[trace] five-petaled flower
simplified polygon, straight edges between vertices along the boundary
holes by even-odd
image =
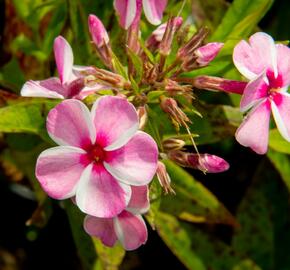
[[[136,249],[147,241],[147,229],[144,221],[141,215],[149,210],[148,186],[132,186],[132,195],[128,205],[126,209],[116,216],[112,218],[100,218],[88,215],[86,217],[84,221],[84,228],[87,233],[92,236],[100,238],[103,244],[110,247],[114,246],[114,245],[118,239],[126,250],[132,250]]]
[[[167,4],[167,0],[114,0],[114,6],[119,16],[120,24],[123,28],[128,29],[135,20],[140,17],[142,6],[146,17],[151,24],[156,25],[160,24],[163,14],[163,12]]]
[[[266,33],[259,32],[253,35],[249,39],[249,43],[242,41],[236,45],[233,55],[234,64],[237,68],[246,78],[250,80],[245,89],[242,97],[240,107],[243,112],[252,108],[237,131],[236,138],[242,145],[249,147],[259,154],[263,154],[267,152],[269,132],[269,126],[271,110],[278,129],[283,137],[290,142],[290,94],[286,92],[290,82],[290,48],[282,44],[275,44],[272,38]]]
[[[85,86],[84,77],[80,75],[79,70],[89,70],[91,67],[81,67],[73,66],[73,54],[72,49],[68,42],[61,36],[58,36],[54,41],[54,52],[57,69],[59,74],[59,78],[55,77],[50,78],[45,80],[38,81],[34,81],[30,80],[24,84],[21,90],[21,95],[24,96],[35,97],[58,98],[58,99],[71,98],[83,99],[90,94],[94,93],[96,90],[101,89],[101,86],[94,86],[94,88],[90,88]]]
[[[59,146],[43,151],[38,158],[36,166],[36,176],[42,187],[48,195],[56,199],[65,199],[75,196],[76,205],[85,213],[99,218],[111,218],[121,213],[127,206],[131,197],[131,186],[140,186],[147,185],[152,179],[157,167],[158,150],[155,141],[147,134],[138,130],[138,115],[133,105],[123,98],[111,96],[105,96],[98,99],[94,104],[91,111],[80,101],[75,99],[65,100],[50,111],[47,120],[47,129],[50,136]]]

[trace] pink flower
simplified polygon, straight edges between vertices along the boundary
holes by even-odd
[[[60,78],[53,77],[45,80],[39,81],[33,81],[31,80],[25,83],[21,90],[21,95],[24,96],[37,97],[56,98],[60,99],[69,98],[76,98],[81,99],[101,88],[98,86],[93,89],[85,87],[84,82],[84,78],[77,73],[73,67],[73,55],[72,50],[69,44],[62,36],[58,36],[54,41],[54,54],[58,72]],[[83,67],[80,69],[84,70],[89,69],[89,67]]]
[[[200,66],[204,66],[208,65],[211,61],[213,61],[223,46],[225,44],[217,42],[211,42],[213,43],[209,43],[195,50],[194,53],[195,54],[197,58],[197,62]]]
[[[163,17],[163,12],[167,4],[167,0],[114,0],[114,6],[120,18],[120,24],[123,28],[128,29],[131,25],[136,17],[137,17],[141,14],[142,4],[144,11],[145,15],[150,23],[154,25],[157,25],[161,23],[162,15]]]
[[[156,170],[158,152],[156,144],[148,134],[138,130],[138,117],[134,106],[125,99],[120,97],[105,96],[98,99],[94,104],[91,111],[81,102],[73,99],[64,101],[50,111],[47,120],[47,129],[50,136],[59,146],[43,151],[38,158],[36,166],[36,176],[45,192],[54,199],[65,199],[75,196],[76,203],[81,210],[90,215],[103,218],[111,218],[122,212],[128,204],[131,196],[131,185],[137,186],[146,185],[150,182]]]
[[[147,241],[147,229],[144,221],[141,215],[142,214],[148,211],[149,207],[148,190],[147,186],[142,186],[136,187],[132,186],[132,195],[129,203],[126,209],[119,214],[115,217],[111,218],[100,218],[92,216],[86,216],[84,223],[84,229],[89,235],[94,236],[100,239],[104,245],[112,247],[118,239],[126,250],[132,250],[136,249]]]
[[[265,33],[260,32],[253,35],[249,38],[249,43],[242,41],[235,46],[233,57],[234,63],[237,68],[246,78],[250,80],[245,89],[241,101],[240,107],[242,111],[251,110],[239,128],[236,133],[236,138],[239,143],[250,148],[259,154],[264,154],[267,152],[269,132],[269,124],[271,112],[272,111],[275,122],[281,134],[286,140],[290,142],[290,96],[287,89],[290,84],[290,50],[287,46],[280,44],[275,44],[272,38]]]

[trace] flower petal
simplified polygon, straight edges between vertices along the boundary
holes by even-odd
[[[103,244],[109,247],[113,247],[117,240],[117,237],[114,228],[113,219],[109,219],[99,218],[87,215],[85,218],[84,223],[84,228],[86,232],[90,235],[95,237],[100,238]]]
[[[50,136],[54,141],[60,145],[69,145],[78,147],[85,148],[92,144],[95,140],[95,132],[91,118],[90,113],[88,109],[81,101],[69,99],[62,102],[52,109],[49,113],[47,119],[47,129]]]
[[[58,36],[54,41],[54,51],[55,59],[60,79],[62,83],[68,83],[71,79],[72,75],[73,59],[73,53],[71,47],[67,41],[61,36]]]
[[[254,151],[259,154],[264,154],[267,152],[269,132],[270,108],[270,102],[267,100],[265,100],[252,109],[252,110],[246,117],[243,122],[238,129],[236,133],[236,138],[238,142],[244,146],[249,147]]]
[[[277,60],[278,74],[282,76],[283,86],[289,86],[290,84],[290,48],[286,46],[281,44],[277,44],[276,46],[277,52]]]
[[[124,211],[114,219],[114,225],[115,231],[119,240],[123,246],[125,250],[132,250],[136,249],[146,242],[147,240],[147,228],[145,223],[143,219],[140,215],[134,215],[129,212],[125,211]]]
[[[143,9],[146,17],[151,24],[156,25],[160,24],[162,19],[164,10],[167,4],[167,0],[143,0]]]
[[[120,183],[110,175],[102,165],[93,164],[88,166],[83,174],[81,179],[77,187],[76,194],[76,202],[78,206],[83,212],[96,217],[105,218],[110,218],[115,216],[125,209],[129,202],[131,195],[131,187],[128,185]]]
[[[91,114],[93,119],[96,130],[97,136],[97,142],[107,150],[113,150],[121,147],[129,141],[138,129],[139,125],[138,120],[138,116],[135,107],[125,99],[120,97],[105,96],[98,99],[93,106]]]
[[[157,145],[156,144],[152,137],[142,131],[138,131],[128,143],[121,148],[114,151],[108,152],[106,154],[106,159],[104,165],[109,172],[117,179],[124,183],[131,185],[140,186],[148,184],[152,179],[157,169],[158,153]]]
[[[281,135],[289,142],[290,142],[290,94],[286,93],[281,94],[277,93],[274,96],[273,100],[271,102],[271,106],[274,118],[279,131],[280,131]]]
[[[136,13],[137,6],[136,3],[137,0],[114,0],[114,7],[117,13],[118,13],[120,25],[127,30],[132,23],[135,17]]]
[[[134,214],[141,214],[146,213],[149,209],[150,205],[149,200],[149,193],[148,186],[146,185],[144,186],[131,186],[132,192],[131,198],[128,205],[126,209],[127,210]]]
[[[51,197],[57,199],[65,199],[74,196],[77,184],[86,166],[88,165],[83,158],[85,152],[81,149],[75,147],[65,146],[61,146],[52,148],[46,150],[41,153],[37,160],[36,167],[36,176],[42,187],[47,194]]]
[[[264,74],[262,73],[259,77],[248,83],[244,91],[241,101],[240,105],[241,111],[245,112],[246,111],[259,102],[259,101],[267,96],[268,92],[269,85],[266,82],[267,80]]]
[[[42,81],[33,81],[31,80],[26,82],[23,86],[21,90],[21,96],[32,97],[40,97],[51,98],[64,99],[63,92],[63,88],[58,78],[52,78]]]
[[[276,59],[277,55],[274,41],[273,41],[272,37],[265,33],[259,32],[251,36],[248,43],[243,40],[241,41],[235,46],[233,54],[233,60],[236,67],[240,73],[250,80],[256,79],[254,78],[269,68],[275,72],[276,75],[277,71],[277,66]]]

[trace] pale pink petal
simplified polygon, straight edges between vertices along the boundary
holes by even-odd
[[[149,200],[149,193],[148,186],[144,185],[146,186],[131,186],[132,192],[131,198],[128,205],[126,209],[127,210],[134,214],[141,214],[146,213],[149,209],[150,205]]]
[[[143,9],[146,16],[146,17],[151,24],[156,25],[160,24],[162,19],[164,10],[167,4],[167,0],[143,0]]]
[[[264,74],[261,74],[259,77],[248,83],[244,91],[241,101],[240,106],[242,112],[246,111],[253,106],[262,99],[266,97],[268,94],[268,90],[269,86],[266,82],[267,80]]]
[[[270,69],[277,73],[277,66],[276,59],[277,55],[274,41],[273,41],[272,37],[265,33],[259,32],[251,36],[248,43],[243,40],[241,41],[235,46],[233,54],[233,60],[236,67],[240,73],[250,80],[256,79],[255,77],[268,69]]]
[[[105,245],[109,247],[113,247],[117,240],[117,237],[114,228],[113,219],[109,218],[108,219],[100,218],[95,217],[87,215],[85,218],[84,223],[84,228],[87,233],[92,236],[99,238],[102,242]]]
[[[216,42],[211,42],[213,43],[208,43],[205,45],[195,50],[194,53],[197,57],[197,59],[196,61],[202,66],[208,65],[211,61],[213,61],[221,49],[224,45],[224,43]]]
[[[276,93],[274,96],[272,102],[271,100],[271,105],[274,119],[278,128],[278,129],[283,137],[289,142],[290,142],[290,96],[287,92],[282,94]]]
[[[131,187],[128,185],[120,183],[110,175],[102,165],[93,164],[87,167],[82,176],[77,187],[76,194],[76,202],[79,208],[85,213],[94,216],[102,218],[110,218],[115,216],[125,209],[129,202],[131,195]]]
[[[71,80],[73,63],[73,53],[71,47],[67,41],[61,36],[58,36],[54,41],[54,51],[55,59],[60,79],[62,83],[67,83]]]
[[[270,114],[271,112],[270,103],[267,99],[259,104],[254,108],[252,110],[246,117],[243,122],[238,129],[236,133],[236,138],[239,143],[244,146],[249,147],[257,153],[260,154],[266,154],[268,145],[269,127]]]
[[[42,187],[45,192],[51,197],[57,199],[65,199],[74,196],[75,194],[77,184],[86,166],[88,165],[83,158],[85,154],[83,150],[75,147],[65,146],[59,146],[43,151],[40,155],[37,160],[36,167],[36,176]]]
[[[107,44],[109,43],[109,37],[105,28],[103,24],[100,19],[96,16],[91,14],[90,16],[89,14],[88,20],[89,30],[92,38],[97,47],[100,47],[104,45],[104,43]]]
[[[278,74],[282,76],[282,85],[285,86],[289,86],[290,84],[290,48],[286,46],[281,44],[277,44],[276,46],[277,52],[277,60]]]
[[[93,106],[91,114],[93,119],[96,130],[97,136],[97,143],[103,147],[107,150],[113,150],[121,147],[128,142],[137,131],[139,126],[138,117],[135,107],[125,99],[121,97],[105,96],[98,99]]]
[[[142,131],[138,131],[126,145],[119,149],[112,151],[106,153],[106,157],[104,165],[109,172],[117,179],[124,183],[131,185],[140,186],[148,184],[152,179],[157,169],[158,153],[157,145],[156,144],[152,137]]]
[[[43,81],[33,81],[31,80],[26,82],[23,86],[21,90],[21,96],[32,97],[40,97],[51,98],[62,99],[64,98],[63,94],[62,96],[63,88],[58,78],[50,78],[50,79]],[[48,85],[42,85],[40,84],[44,82],[50,84]]]
[[[78,147],[85,148],[92,144],[95,140],[95,132],[91,118],[90,113],[87,107],[81,102],[77,100],[70,99],[62,102],[52,109],[49,113],[47,119],[47,130],[50,136],[54,141],[60,145],[69,145]]]
[[[127,30],[132,23],[135,17],[137,9],[136,0],[114,0],[114,7],[117,13],[118,13],[120,25]]]
[[[115,231],[119,240],[123,246],[125,250],[132,250],[136,249],[146,242],[147,240],[147,228],[145,223],[141,215],[133,215],[132,213],[125,211],[124,211],[114,219],[114,225]]]

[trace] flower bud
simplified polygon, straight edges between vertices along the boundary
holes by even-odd
[[[166,79],[164,80],[165,84],[165,89],[170,96],[178,95],[179,94],[193,98],[192,97],[192,86],[190,85],[181,85],[177,82],[170,79]]]
[[[195,50],[194,53],[195,54],[197,58],[196,61],[201,67],[204,66],[208,65],[217,55],[223,46],[225,44],[217,42],[212,42],[214,43],[209,43]]]
[[[166,194],[170,193],[175,194],[175,192],[172,188],[170,184],[171,183],[171,179],[168,173],[167,172],[165,165],[160,161],[158,161],[157,170],[157,172],[156,170],[157,177],[161,186],[164,190]]]
[[[162,110],[168,114],[176,127],[183,126],[187,126],[186,122],[190,122],[189,118],[186,115],[179,107],[176,101],[172,98],[163,97],[162,96],[160,105]]]
[[[137,112],[139,120],[139,129],[142,130],[143,130],[146,124],[148,117],[147,111],[145,106],[140,106],[137,110]]]
[[[208,76],[197,76],[192,82],[193,86],[199,89],[217,90],[226,92],[230,93],[243,94],[245,88],[247,84],[246,82],[231,80],[226,79],[218,77]]]
[[[106,30],[104,26],[97,16],[90,14],[88,20],[88,24],[90,33],[94,42],[98,48],[103,46],[105,44],[103,43],[108,44],[109,42],[109,38]]]
[[[185,146],[185,142],[183,140],[172,138],[167,139],[163,140],[162,144],[165,151],[167,152],[175,150],[179,150],[183,148]]]
[[[217,173],[225,171],[229,169],[229,164],[223,159],[217,156],[209,154],[196,154],[179,151],[172,151],[168,153],[168,157],[176,163],[181,166],[199,170],[209,173]]]

